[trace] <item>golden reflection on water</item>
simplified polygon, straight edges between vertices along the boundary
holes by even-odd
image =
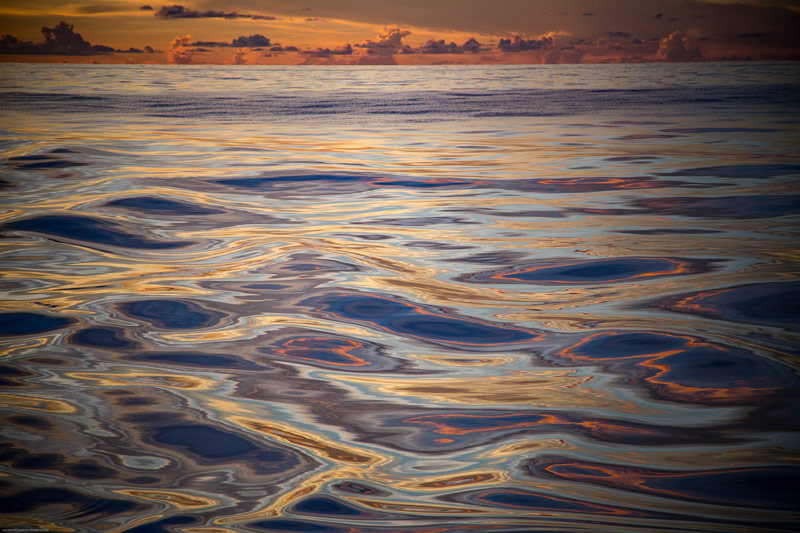
[[[331,91],[303,99],[306,111],[293,118],[275,113],[267,119],[226,108],[224,115],[174,117],[171,107],[128,101],[121,83],[119,101],[134,106],[128,124],[105,112],[8,112],[2,148],[6,205],[1,215],[4,305],[1,407],[10,442],[0,452],[1,497],[33,503],[15,508],[26,524],[56,531],[126,531],[140,525],[188,532],[275,531],[331,526],[357,532],[527,531],[786,530],[800,459],[794,442],[798,335],[789,298],[797,294],[796,199],[796,128],[770,114],[738,119],[740,93],[730,97],[737,107],[698,118],[657,98],[626,113],[597,110],[504,116],[514,105],[478,103],[470,112],[359,114],[313,114]],[[524,93],[550,110],[565,94]],[[434,104],[416,92],[409,107]]]

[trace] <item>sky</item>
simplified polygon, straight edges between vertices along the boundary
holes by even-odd
[[[25,61],[125,63],[259,64],[518,64],[800,59],[800,0],[298,0],[191,0],[163,3],[146,0],[0,0],[0,61]]]

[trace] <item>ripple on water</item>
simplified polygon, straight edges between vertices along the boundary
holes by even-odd
[[[118,246],[123,248],[138,249],[172,249],[181,248],[196,244],[194,241],[177,241],[159,240],[143,236],[141,231],[113,221],[84,216],[68,215],[43,215],[30,218],[16,220],[1,226],[0,230],[28,231],[42,234],[96,244]]]
[[[657,301],[650,305],[670,311],[693,314],[710,318],[735,322],[757,324],[796,331],[800,331],[800,282],[777,282],[740,285],[739,286],[681,294]]]
[[[534,342],[543,339],[542,335],[525,329],[496,324],[473,318],[448,315],[433,307],[410,303],[398,298],[361,293],[331,293],[302,301],[300,305],[309,307],[315,311],[336,320],[356,323],[402,336],[434,343],[459,346],[463,349],[497,347],[512,347],[519,344]]]
[[[522,467],[530,476],[563,480],[575,483],[584,483],[672,499],[701,502],[738,508],[742,506],[792,511],[800,499],[800,487],[795,483],[800,473],[800,467],[769,467],[727,468],[700,470],[666,470],[617,464],[603,463],[553,456],[541,456],[526,462]]]
[[[573,285],[619,283],[650,280],[667,276],[690,275],[708,272],[712,270],[713,261],[692,259],[647,257],[623,257],[619,258],[572,260],[550,260],[535,264],[520,265],[515,267],[463,275],[457,278],[460,281],[474,283],[525,283],[543,285]]]
[[[139,196],[118,199],[104,204],[104,206],[113,207],[121,207],[148,214],[163,215],[186,216],[212,215],[225,213],[225,211],[219,209],[207,207],[194,203],[183,202],[160,197],[150,196]]]
[[[117,303],[113,306],[126,316],[144,321],[153,326],[168,329],[195,329],[212,327],[219,323],[226,315],[221,312],[205,308],[201,304],[194,301],[162,299],[137,300]]]

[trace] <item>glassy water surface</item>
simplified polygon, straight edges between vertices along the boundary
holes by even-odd
[[[798,245],[800,67],[790,63],[727,64],[325,68],[0,64],[2,231],[2,442],[0,449],[0,525],[67,531],[282,532],[793,531],[800,516],[798,430]]]

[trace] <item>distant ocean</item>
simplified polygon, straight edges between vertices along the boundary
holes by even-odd
[[[611,532],[796,532],[800,513],[799,364],[800,62],[605,65],[366,67],[306,67],[0,64],[2,253],[0,526],[87,532]]]

